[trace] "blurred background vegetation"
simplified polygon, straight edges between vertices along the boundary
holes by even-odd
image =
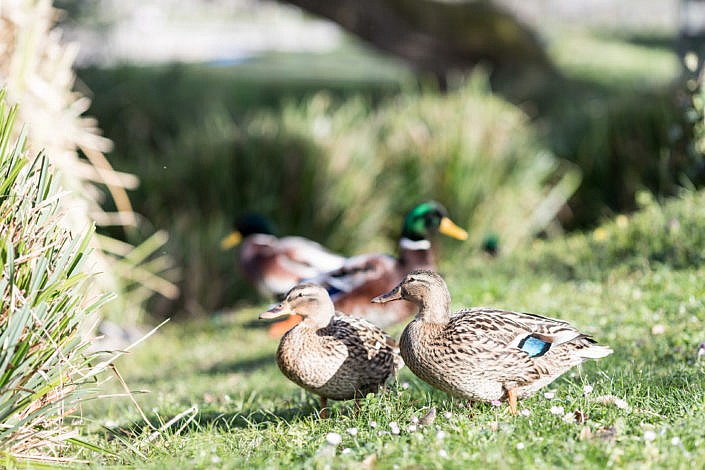
[[[280,233],[308,236],[348,255],[371,250],[393,252],[403,213],[421,199],[438,198],[471,234],[471,242],[451,246],[463,256],[474,256],[487,233],[499,233],[503,253],[530,246],[532,237],[546,238],[562,231],[590,228],[612,214],[634,211],[638,191],[650,191],[657,199],[703,184],[702,156],[693,139],[696,108],[684,80],[689,70],[681,65],[685,36],[680,2],[653,5],[660,14],[628,16],[622,6],[607,7],[584,14],[589,5],[561,7],[548,0],[532,8],[495,3],[498,13],[469,10],[468,17],[507,14],[525,41],[535,41],[542,51],[535,56],[527,52],[520,58],[469,40],[463,23],[444,36],[392,1],[387,4],[402,21],[399,34],[418,30],[453,47],[442,66],[428,60],[436,50],[432,46],[412,58],[396,52],[397,43],[342,25],[351,35],[296,10],[294,23],[262,19],[276,9],[283,17],[294,11],[290,6],[243,2],[193,2],[182,12],[171,12],[158,3],[127,18],[100,8],[100,2],[78,3],[67,0],[58,3],[72,13],[63,20],[70,34],[101,30],[114,50],[81,58],[80,89],[94,100],[90,110],[115,146],[110,159],[116,169],[138,175],[142,184],[130,194],[136,211],[144,218],[141,230],[124,233],[110,228],[102,231],[136,244],[153,230],[166,230],[170,237],[162,252],[173,258],[178,268],[166,275],[182,289],[179,299],[153,298],[149,310],[158,316],[207,313],[255,297],[235,268],[235,254],[218,252],[218,242],[241,212],[257,209],[273,219]],[[215,52],[196,61],[166,46],[159,61],[147,51],[132,57],[119,55],[127,23],[140,30],[150,19],[169,41],[180,20],[197,10],[214,30],[242,31],[242,17],[264,27],[324,29],[325,45],[295,34],[288,51],[276,43],[271,50]],[[336,15],[318,2],[292,2],[330,18]]]

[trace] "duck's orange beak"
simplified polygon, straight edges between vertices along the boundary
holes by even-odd
[[[401,290],[401,284],[390,291],[386,293],[376,297],[371,300],[372,303],[385,303],[391,301],[398,300],[402,299]]]
[[[302,321],[302,317],[294,312],[287,304],[281,303],[264,312],[259,315],[259,319],[274,319],[285,315],[289,315],[289,317],[283,321],[277,322],[271,325],[268,332],[270,336],[275,338],[280,337],[285,333]]]
[[[466,240],[468,237],[468,233],[463,229],[455,224],[451,219],[447,217],[443,217],[440,224],[439,228],[439,232],[450,237],[460,240]]]
[[[221,240],[220,245],[221,250],[227,250],[239,244],[243,238],[242,235],[239,231],[234,231]]]

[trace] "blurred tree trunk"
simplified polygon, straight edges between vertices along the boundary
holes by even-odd
[[[511,14],[488,1],[387,0],[280,0],[295,5],[309,12],[332,20],[348,31],[380,49],[404,59],[413,65],[418,70],[430,72],[439,78],[439,82],[443,87],[448,71],[468,69],[481,62],[489,63],[494,69],[517,70],[529,67],[552,73],[555,71],[536,34]]]

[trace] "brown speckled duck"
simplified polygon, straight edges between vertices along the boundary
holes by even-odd
[[[461,240],[467,239],[468,233],[451,221],[445,208],[434,200],[419,204],[409,211],[404,219],[399,244],[399,254],[397,258],[384,254],[366,254],[349,258],[341,268],[316,276],[312,281],[326,287],[337,309],[352,315],[364,318],[378,326],[385,327],[402,321],[414,313],[413,305],[402,303],[386,305],[370,305],[370,299],[381,292],[388,291],[400,282],[408,272],[417,269],[435,269],[435,262],[429,238],[436,232]]]
[[[304,319],[283,336],[276,353],[277,364],[286,377],[303,388],[321,397],[321,417],[327,417],[327,399],[343,400],[358,399],[371,392],[375,393],[394,376],[403,363],[400,358],[396,342],[378,327],[362,319],[338,313],[325,289],[313,283],[302,283],[291,289],[282,303],[261,314],[262,319],[276,318],[285,315],[299,314]]]
[[[537,315],[480,307],[464,309],[451,314],[451,297],[445,282],[439,274],[426,270],[417,270],[408,274],[400,284],[389,292],[374,298],[373,302],[381,303],[402,299],[412,302],[418,309],[417,315],[404,330],[400,339],[401,354],[405,363],[414,374],[431,385],[452,395],[472,401],[488,402],[507,399],[512,413],[517,414],[517,399],[526,398],[550,383],[571,368],[587,360],[605,357],[613,351],[609,347],[603,346],[565,322]]]
[[[343,266],[346,258],[331,252],[319,244],[306,238],[293,236],[276,237],[271,223],[262,215],[255,213],[248,213],[238,219],[235,230],[221,241],[221,248],[225,250],[240,244],[239,259],[239,267],[245,278],[252,283],[262,295],[281,299],[291,288],[303,279],[310,278]]]

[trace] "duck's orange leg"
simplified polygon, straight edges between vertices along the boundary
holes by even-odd
[[[518,411],[517,410],[517,388],[507,389],[507,395],[509,403],[510,411],[513,415],[517,415]]]
[[[295,326],[302,320],[301,316],[296,314],[292,314],[286,319],[282,321],[272,324],[269,329],[269,336],[274,338],[278,338],[284,335],[288,331]]]

